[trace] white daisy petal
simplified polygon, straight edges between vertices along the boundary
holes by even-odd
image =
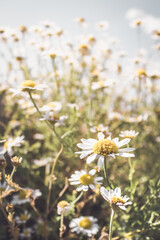
[[[94,154],[90,155],[87,159],[87,164],[89,164],[93,161],[94,161],[97,156],[97,154]]]
[[[125,145],[129,143],[131,139],[130,138],[126,138],[122,140],[116,144],[118,148],[123,147],[121,146]]]
[[[76,190],[79,191],[83,190],[83,185],[81,185],[77,187]]]
[[[98,135],[98,139],[100,140],[104,139],[105,136],[104,135],[102,132],[99,132]]]
[[[123,148],[118,150],[120,152],[130,152],[135,150],[135,148]]]
[[[88,191],[88,187],[89,189],[88,185],[83,185],[82,188],[83,186],[83,191]]]
[[[103,165],[104,160],[104,156],[100,156],[98,160],[98,165],[97,163],[98,167],[98,173],[100,171]]]
[[[116,155],[123,157],[129,157],[127,158],[131,157],[135,157],[135,155],[130,153],[125,153],[121,152],[123,153],[117,153]]]
[[[96,172],[96,169],[93,169],[89,171],[89,174],[92,176],[94,176]]]
[[[89,187],[93,190],[95,190],[96,189],[94,185],[92,184],[90,184]]]

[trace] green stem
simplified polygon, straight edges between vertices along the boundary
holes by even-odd
[[[60,143],[63,144],[63,142],[61,138],[57,133],[54,126],[52,126],[50,122],[47,120],[45,120],[45,121],[48,126],[54,133]],[[28,92],[31,100],[33,104],[40,116],[41,118],[42,116],[42,115],[34,100],[32,96],[31,91]]]
[[[112,189],[111,185],[109,181],[107,169],[107,159],[108,158],[104,157],[103,170],[104,168],[104,177],[107,182],[108,186]]]
[[[63,226],[64,218],[63,212],[61,215],[60,228],[60,238],[62,238],[63,232],[63,228],[64,230]]]
[[[74,205],[77,203],[82,196],[83,194],[83,190],[78,196],[72,203]]]
[[[14,166],[12,170],[12,172],[9,178],[9,182],[13,177],[13,176],[16,171],[16,167]],[[9,185],[8,185],[5,191],[8,191],[9,187]]]
[[[134,166],[133,166],[131,158],[128,158],[129,168],[130,166],[129,174],[130,188],[130,197],[132,200],[133,194],[133,180]],[[128,147],[129,149],[129,145],[128,143]]]
[[[114,210],[112,208],[111,213],[110,220],[109,233],[109,240],[113,239],[112,238],[112,226],[114,213]]]

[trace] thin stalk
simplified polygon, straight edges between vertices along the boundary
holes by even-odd
[[[110,220],[109,233],[109,240],[113,239],[112,238],[112,226],[114,213],[114,210],[112,208],[111,213]]]
[[[132,190],[133,192],[133,180],[134,166],[133,166],[131,158],[128,158],[129,168],[130,168],[129,173],[130,188],[130,196],[131,200],[133,196]],[[127,147],[129,148],[129,143]]]
[[[9,182],[13,177],[13,176],[16,171],[16,167],[14,166],[11,173],[10,177],[9,178]],[[8,185],[5,191],[8,191],[9,187],[9,185]]]
[[[109,181],[107,169],[107,159],[105,156],[104,158],[103,168],[104,172],[104,177],[107,182],[108,186],[112,189],[111,185]]]
[[[60,143],[63,144],[63,142],[61,138],[57,133],[54,126],[52,126],[50,122],[47,120],[45,120],[45,122],[48,126],[54,133]],[[31,100],[33,104],[40,116],[41,118],[42,116],[42,115],[34,100],[32,96],[31,91],[28,92]]]
[[[82,196],[83,194],[83,190],[78,196],[72,203],[74,205],[77,203]]]
[[[64,218],[64,214],[62,212],[61,216],[60,227],[59,231],[60,229],[60,238],[62,238],[64,227],[63,226]]]

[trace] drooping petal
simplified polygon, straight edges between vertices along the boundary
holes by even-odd
[[[98,167],[98,172],[99,172],[103,165],[104,160],[104,156],[100,156],[98,160],[98,165],[97,163]]]
[[[100,190],[101,194],[106,201],[110,200],[109,199],[109,195],[107,190],[103,187],[101,187]]]
[[[87,164],[89,164],[93,161],[94,161],[97,156],[97,154],[94,154],[90,155],[87,159]]]

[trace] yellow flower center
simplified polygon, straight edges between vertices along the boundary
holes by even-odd
[[[78,224],[81,228],[88,229],[90,229],[92,226],[92,222],[86,217],[85,217],[81,220],[80,221]]]
[[[143,77],[147,75],[145,69],[138,69],[137,72],[138,77]]]
[[[13,142],[13,140],[9,140],[4,143],[4,147],[7,151],[9,144]]]
[[[20,84],[22,85],[20,85],[23,91],[26,91],[26,88],[33,88],[37,85],[33,82],[35,81],[29,80],[27,80],[22,83]]]
[[[122,203],[122,204],[126,203],[126,201],[119,197],[115,196],[111,197],[111,204],[113,204]]]
[[[56,106],[54,102],[51,102],[47,104],[48,107],[55,108]]]
[[[94,178],[90,175],[88,174],[84,174],[80,176],[79,180],[81,184],[86,185],[93,184],[94,180]]]
[[[84,45],[80,45],[78,49],[81,54],[84,55],[89,55],[89,49],[87,45],[83,44]]]
[[[23,214],[20,216],[20,220],[23,221],[27,221],[28,219],[29,218],[27,214]]]
[[[21,200],[26,199],[27,193],[26,195],[26,191],[22,190],[19,192],[19,199]]]
[[[49,114],[49,119],[47,120],[52,121],[58,121],[59,120],[59,116],[54,112],[51,111]]]
[[[59,202],[58,205],[60,208],[64,208],[70,204],[66,201],[63,200]]]
[[[94,144],[94,145],[92,149],[95,154],[97,154],[101,155],[106,156],[113,153],[118,153],[118,148],[114,142],[108,139],[103,139],[98,141]]]

